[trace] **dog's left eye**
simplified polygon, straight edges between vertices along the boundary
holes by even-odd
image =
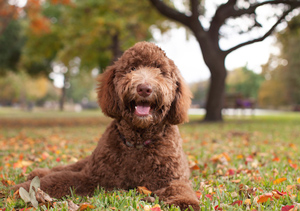
[[[137,69],[135,67],[131,67],[131,71],[135,71]]]

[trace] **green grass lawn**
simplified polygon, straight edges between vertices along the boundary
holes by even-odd
[[[300,115],[296,113],[287,115],[271,116],[260,116],[232,118],[227,117],[224,123],[212,124],[205,124],[200,121],[202,117],[198,116],[191,116],[189,123],[179,126],[184,142],[184,150],[188,156],[192,173],[191,180],[199,198],[202,210],[289,210],[286,205],[297,205],[300,201],[300,175],[299,171],[300,165]],[[19,210],[27,206],[22,200],[17,198],[8,190],[11,184],[23,182],[29,172],[38,167],[50,167],[74,162],[90,154],[107,125],[111,120],[105,117],[98,111],[89,111],[81,113],[63,112],[48,112],[36,111],[32,113],[0,109],[0,210]],[[146,196],[139,193],[135,190],[127,191],[117,190],[110,193],[100,189],[95,192],[93,197],[81,197],[74,195],[58,201],[54,206],[53,210],[68,210],[66,204],[60,202],[70,200],[79,205],[85,202],[99,210],[144,210],[146,205],[152,206],[159,204],[162,210],[179,210],[175,208],[169,208],[161,202],[150,203],[139,200]]]

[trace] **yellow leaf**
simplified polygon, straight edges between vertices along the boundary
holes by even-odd
[[[274,179],[273,184],[277,184],[281,183],[286,180],[288,179],[286,178],[280,178],[275,180]]]
[[[138,185],[137,189],[139,193],[147,195],[150,195],[152,192],[145,187],[139,186]]]
[[[300,177],[297,178],[297,183],[300,183]]]
[[[244,202],[245,205],[251,205],[251,199],[246,199]]]

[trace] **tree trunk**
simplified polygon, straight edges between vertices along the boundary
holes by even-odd
[[[223,120],[222,116],[222,112],[225,93],[225,88],[226,72],[225,65],[217,64],[213,66],[215,67],[209,67],[211,71],[211,75],[209,89],[207,97],[206,106],[206,114],[204,120],[205,121],[214,121],[214,122]],[[217,68],[219,68],[217,70],[213,70]]]
[[[112,63],[118,59],[120,57],[121,57],[123,52],[121,50],[119,37],[119,33],[118,32],[114,34],[112,38],[112,44],[111,48],[113,53],[113,58],[111,62]]]
[[[194,33],[201,49],[204,61],[208,67],[210,71],[211,75],[209,89],[207,96],[206,105],[206,113],[204,121],[208,121],[213,122],[223,121],[222,115],[222,111],[225,92],[225,81],[227,73],[225,66],[225,59],[226,55],[220,49],[218,45],[218,37],[204,36],[197,32],[197,30],[194,30]]]
[[[59,107],[60,111],[64,111],[64,106],[66,93],[66,89],[67,79],[65,74],[64,76],[64,80],[63,87],[61,89],[61,95],[59,101]]]

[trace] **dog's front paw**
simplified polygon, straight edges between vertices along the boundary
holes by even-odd
[[[49,169],[43,168],[39,168],[34,170],[28,175],[27,180],[32,180],[34,177],[39,176],[37,177],[41,178],[45,176],[50,173],[51,173],[51,170]]]
[[[26,181],[26,182],[19,184],[12,186],[14,187],[9,188],[14,191],[14,192],[18,190],[20,190],[18,189],[22,187],[27,191],[29,191],[31,181]]]

